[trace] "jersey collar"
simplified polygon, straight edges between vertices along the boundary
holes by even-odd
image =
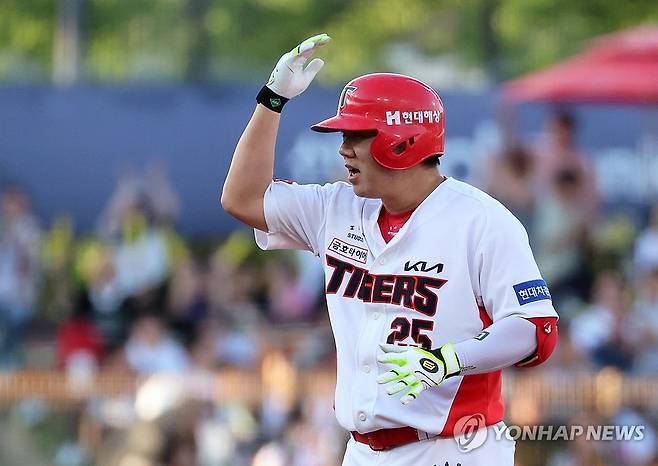
[[[388,249],[400,242],[407,232],[414,229],[428,221],[432,215],[431,209],[436,207],[438,200],[451,184],[454,183],[454,179],[450,177],[446,177],[446,179],[435,188],[419,205],[414,211],[411,216],[396,235],[387,244],[382,237],[377,221],[381,210],[383,206],[381,199],[370,199],[366,200],[362,213],[362,217],[363,231],[367,231],[366,241],[375,258]]]

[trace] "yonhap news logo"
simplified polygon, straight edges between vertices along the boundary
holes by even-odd
[[[454,437],[460,451],[464,453],[474,450],[484,444],[488,435],[488,430],[485,425],[485,419],[483,415],[477,412],[476,414],[465,416],[459,419],[456,423],[454,429]]]
[[[641,425],[561,425],[515,426],[495,425],[493,428],[496,439],[499,440],[504,437],[509,440],[552,441],[572,441],[583,436],[587,441],[640,441],[644,439],[645,435],[645,426]]]
[[[485,418],[481,413],[461,417],[455,424],[454,437],[460,451],[464,453],[480,448],[489,439],[496,441],[573,441],[579,438],[583,438],[588,441],[642,441],[645,437],[646,426],[642,425],[541,425],[527,426],[507,425],[502,422],[489,426],[485,426]]]

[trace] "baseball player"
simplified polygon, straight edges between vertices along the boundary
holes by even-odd
[[[340,95],[337,114],[311,127],[318,132],[341,132],[344,140],[338,151],[348,172],[348,181],[319,185],[272,181],[275,146],[281,111],[287,101],[303,92],[323,66],[323,60],[309,58],[331,39],[325,33],[306,40],[280,58],[267,83],[258,94],[256,109],[237,145],[222,194],[222,204],[227,212],[255,229],[257,244],[264,249],[299,249],[312,251],[324,265],[326,294],[337,351],[336,415],[340,425],[351,433],[342,465],[439,466],[514,465],[514,442],[492,432],[502,422],[501,369],[508,366],[531,367],[548,359],[557,341],[557,316],[547,287],[535,263],[524,228],[506,208],[482,191],[440,173],[438,162],[444,151],[445,106],[435,91],[417,79],[397,74],[378,73],[358,77],[347,84]]]

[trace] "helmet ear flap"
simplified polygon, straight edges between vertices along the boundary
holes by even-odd
[[[411,135],[408,139],[401,142],[393,147],[392,150],[394,154],[399,156],[403,154],[407,149],[414,145],[415,141],[415,137]]]
[[[419,138],[422,134],[410,128],[405,133],[391,134],[380,131],[373,142],[371,148],[371,152],[375,160],[381,165],[390,169],[404,169],[417,164],[415,152],[412,149],[414,145],[419,143]]]

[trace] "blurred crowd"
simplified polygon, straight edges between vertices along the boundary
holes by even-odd
[[[655,377],[658,373],[658,199],[647,199],[645,205],[632,208],[607,201],[599,190],[591,155],[578,150],[577,122],[571,113],[557,111],[548,120],[541,136],[532,144],[521,141],[510,130],[504,131],[502,149],[490,157],[483,172],[481,187],[508,207],[526,227],[537,263],[550,288],[554,304],[560,316],[560,338],[557,350],[550,362],[537,370],[561,377],[575,376],[580,373],[605,373],[612,368],[617,373],[632,377]],[[532,419],[531,423],[579,424],[592,425],[618,424],[627,425],[635,423],[648,426],[650,430],[646,442],[619,446],[594,442],[578,441],[550,455],[547,464],[552,466],[593,465],[658,465],[655,429],[658,413],[640,406],[624,406],[620,402],[614,410],[604,413],[580,408],[578,412],[544,413],[542,417]]]
[[[570,367],[597,368],[613,366],[623,372],[641,375],[658,375],[658,202],[649,202],[639,213],[605,202],[597,188],[596,174],[589,157],[576,147],[576,121],[569,113],[556,113],[548,123],[545,133],[533,148],[511,138],[501,153],[491,157],[483,188],[509,208],[525,224],[539,268],[550,287],[560,317],[561,345],[570,344],[573,348],[568,359],[560,362]]]
[[[9,186],[2,192],[0,219],[0,373],[33,368],[56,368],[68,374],[74,385],[79,387],[99,373],[132,374],[146,381],[136,394],[128,394],[126,399],[96,397],[80,411],[80,444],[63,448],[62,464],[84,464],[84,457],[94,453],[96,464],[237,465],[252,464],[275,464],[272,454],[287,464],[285,445],[300,435],[309,440],[308,448],[341,433],[335,427],[331,396],[298,399],[290,394],[291,370],[324,367],[333,373],[335,365],[334,346],[322,297],[323,283],[322,270],[309,255],[284,253],[265,255],[256,249],[251,232],[237,232],[221,241],[183,239],[174,227],[181,204],[162,167],[156,164],[143,171],[123,175],[99,216],[97,228],[93,235],[77,237],[71,219],[56,218],[48,230],[31,209],[28,194],[19,186]],[[214,378],[218,370],[234,369],[259,375],[266,364],[273,389],[255,402],[218,402],[216,395],[222,383]],[[295,464],[329,464],[341,451],[328,450],[323,458],[317,451],[297,450]],[[49,353],[35,350],[52,341]],[[345,445],[342,437],[333,443],[339,450]],[[159,399],[163,405],[154,406],[152,399]]]
[[[302,374],[316,369],[334,372],[335,352],[324,301],[322,269],[311,254],[286,252],[263,254],[256,249],[249,231],[241,230],[220,241],[181,238],[175,227],[181,204],[162,166],[155,164],[142,171],[123,175],[99,217],[96,231],[86,236],[76,235],[72,220],[62,216],[46,226],[31,209],[28,193],[18,185],[5,186],[0,201],[0,372],[12,373],[24,368],[59,368],[79,385],[100,371],[139,376],[145,381],[136,394],[108,398],[95,396],[78,409],[76,441],[58,450],[58,465],[267,465],[326,466],[339,464],[346,437],[333,420],[333,390],[305,390]],[[536,259],[550,288],[560,317],[560,346],[550,362],[535,371],[554,371],[564,377],[577,372],[594,372],[610,367],[629,376],[658,375],[658,202],[648,200],[643,211],[627,212],[607,203],[599,193],[593,163],[577,146],[577,123],[569,113],[555,113],[539,139],[530,145],[506,131],[501,149],[489,157],[479,185],[507,206],[526,226]],[[658,465],[658,447],[652,430],[648,441],[618,448],[598,442],[578,443],[548,454],[550,466],[593,465]],[[215,376],[221,368],[254,375],[264,387],[249,402],[217,397],[226,381]],[[619,422],[621,418],[655,426],[655,414],[627,405],[603,418],[578,412],[579,420]],[[42,342],[55,342],[50,352],[33,351]],[[539,422],[557,421],[549,412]],[[253,391],[246,380],[240,390]],[[560,422],[576,422],[566,415]]]

